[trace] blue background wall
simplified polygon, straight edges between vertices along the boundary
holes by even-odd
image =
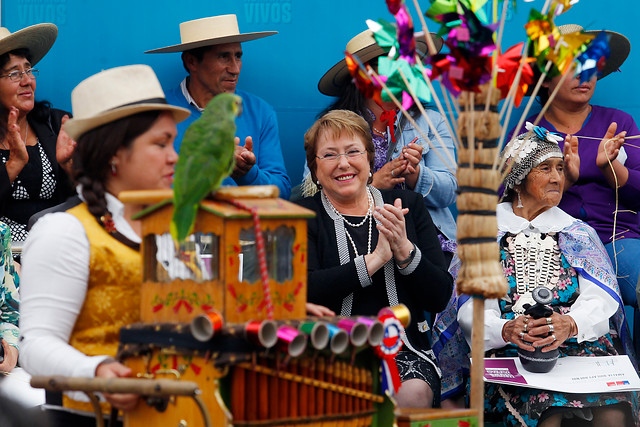
[[[383,0],[354,1],[274,0],[193,0],[171,1],[166,0],[108,1],[82,0],[3,0],[0,9],[0,24],[12,31],[40,22],[52,22],[59,26],[59,36],[52,50],[38,65],[41,73],[38,79],[37,98],[50,100],[56,107],[71,110],[70,91],[83,79],[103,69],[134,63],[145,63],[152,66],[166,89],[178,84],[185,74],[178,54],[142,54],[146,50],[179,43],[179,22],[226,13],[237,13],[241,32],[276,30],[279,35],[243,44],[245,54],[239,87],[261,96],[273,105],[278,113],[282,146],[288,171],[293,183],[299,182],[304,162],[303,134],[312,123],[316,114],[332,100],[317,91],[317,82],[327,69],[340,59],[346,42],[354,35],[366,28],[365,19],[392,19]],[[640,40],[634,0],[581,0],[576,6],[556,20],[557,24],[578,23],[589,29],[608,29],[625,34],[632,42],[632,53],[620,72],[613,74],[599,83],[593,103],[621,108],[640,120],[640,105],[636,72],[640,60],[636,54],[634,42]],[[516,12],[511,12],[505,35],[504,46],[510,46],[525,39],[524,25],[531,7],[541,8],[545,0],[536,0],[528,3],[518,0]],[[418,28],[412,0],[407,0]],[[419,0],[423,9],[428,8],[429,0]],[[431,31],[437,30],[436,24],[431,23]]]

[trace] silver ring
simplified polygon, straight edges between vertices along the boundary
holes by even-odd
[[[554,325],[552,324],[547,325],[549,326],[549,333],[553,333],[554,331]]]
[[[520,332],[522,333],[519,333],[519,336],[522,341],[524,338],[525,333],[524,332]]]
[[[554,342],[558,339],[556,337],[555,334],[552,334],[551,337],[552,337]]]
[[[551,325],[552,323],[552,319],[551,317],[547,317],[546,320],[547,325]]]
[[[392,169],[391,175],[394,179],[396,176],[395,175],[395,171],[396,170]]]
[[[524,326],[524,332],[526,333],[528,330],[528,323],[525,323]]]

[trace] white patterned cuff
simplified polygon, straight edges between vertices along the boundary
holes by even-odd
[[[372,284],[372,280],[368,273],[366,264],[363,254],[354,259],[354,261],[361,286],[364,288]]]
[[[416,252],[411,262],[406,266],[404,268],[398,267],[400,274],[404,275],[408,275],[414,272],[420,262],[421,258],[421,253],[420,249],[416,246]]]

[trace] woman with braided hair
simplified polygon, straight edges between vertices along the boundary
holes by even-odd
[[[131,218],[142,207],[122,204],[117,198],[122,191],[171,188],[177,155],[173,148],[177,122],[185,119],[189,114],[186,109],[167,105],[160,85],[152,69],[143,65],[133,65],[103,71],[81,82],[72,93],[72,104],[75,118],[66,122],[65,129],[78,143],[73,157],[73,173],[78,184],[78,196],[75,201],[66,202],[61,212],[45,214],[33,227],[25,244],[23,262],[21,320],[22,349],[21,361],[25,369],[33,375],[52,375],[98,377],[127,377],[131,371],[113,359],[116,354],[121,326],[139,321],[139,286],[141,281],[139,245],[140,224]],[[103,396],[115,409],[131,410],[137,403],[137,395],[113,394]],[[91,411],[91,405],[78,395],[70,393],[62,398],[63,408]],[[57,425],[83,425],[89,418],[80,419],[61,409],[52,413]]]

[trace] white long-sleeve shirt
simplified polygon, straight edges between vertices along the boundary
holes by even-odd
[[[577,342],[592,341],[609,332],[609,319],[617,312],[618,304],[604,290],[587,278],[579,275],[578,279],[580,294],[567,314],[574,319],[578,328]],[[515,234],[526,231],[541,233],[558,232],[570,225],[576,220],[555,206],[530,221],[514,214],[511,203],[500,203],[497,209],[498,230]],[[502,329],[508,320],[500,317],[501,313],[497,299],[486,299],[485,304],[485,331],[484,338],[485,350],[504,347],[507,343],[502,339]],[[468,342],[471,346],[471,341],[473,318],[473,304],[469,298],[458,310],[458,321]]]
[[[94,377],[96,368],[109,356],[87,356],[68,344],[70,336],[85,299],[89,277],[90,245],[82,223],[72,214],[61,212],[46,215],[39,219],[29,234],[23,248],[22,259],[20,323],[21,339],[21,365],[32,375],[53,375]],[[132,241],[140,243],[141,239],[133,230],[124,217],[124,205],[113,196],[106,193],[107,206],[112,215],[117,230]]]

